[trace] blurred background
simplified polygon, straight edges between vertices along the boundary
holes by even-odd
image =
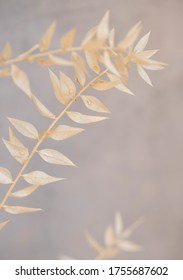
[[[37,43],[42,35],[53,20],[57,20],[57,30],[53,39],[52,48],[58,48],[60,36],[75,26],[77,30],[75,45],[79,45],[88,29],[99,22],[107,9],[110,9],[110,26],[116,28],[116,42],[122,39],[130,28],[141,19],[143,25],[142,36],[151,30],[151,35],[147,49],[160,49],[155,59],[169,63],[164,71],[148,71],[154,87],[149,86],[137,75],[135,67],[131,69],[129,88],[135,93],[136,97],[114,90],[97,94],[112,112],[111,119],[103,122],[84,126],[85,131],[77,136],[61,142],[47,140],[42,146],[60,150],[71,159],[79,168],[53,166],[45,163],[36,155],[26,171],[43,170],[49,174],[69,178],[65,181],[44,186],[31,196],[21,200],[9,200],[9,204],[43,208],[44,212],[13,216],[10,223],[0,234],[0,259],[58,259],[62,254],[81,259],[91,259],[96,256],[85,240],[84,231],[89,231],[99,242],[103,243],[103,234],[107,226],[113,223],[116,210],[120,211],[126,228],[140,217],[144,217],[144,222],[132,235],[131,240],[143,246],[143,251],[136,253],[122,253],[116,258],[123,259],[183,259],[182,239],[183,231],[183,171],[183,91],[183,53],[182,49],[183,41],[181,29],[183,25],[183,0],[163,0],[156,2],[152,0],[102,0],[82,1],[60,0],[4,1],[0,0],[0,43],[1,49],[8,40],[12,45],[15,56]],[[10,78],[0,78],[0,138],[8,139],[8,123],[6,116],[30,121],[41,130],[45,128],[48,121],[41,117],[29,99],[15,86]],[[29,76],[33,92],[54,112],[58,114],[60,106],[53,96],[47,69],[33,64],[22,63],[21,66]],[[10,156],[2,142],[0,148],[0,165],[9,168],[15,177],[20,165]],[[8,187],[1,184],[0,199]],[[30,148],[33,142],[22,138],[18,135]],[[10,216],[1,213],[1,221]],[[71,70],[66,68],[65,73],[71,74]],[[84,109],[78,101],[77,108]],[[26,185],[21,181],[19,187]]]

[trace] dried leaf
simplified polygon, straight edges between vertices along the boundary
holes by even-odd
[[[35,45],[28,50],[28,51],[22,53],[17,57],[23,59],[24,59],[31,62],[33,61],[33,57],[31,56],[32,52],[33,52],[37,49],[39,48],[39,44],[37,44]]]
[[[54,65],[67,66],[73,66],[73,63],[69,60],[64,59],[60,57],[50,54],[49,56],[50,62],[51,60]]]
[[[115,213],[115,217],[114,230],[116,235],[120,235],[123,231],[123,222],[121,216],[119,212],[117,212]]]
[[[96,73],[99,74],[100,70],[100,67],[98,61],[98,53],[94,52],[89,52],[85,51],[85,55],[87,63],[90,69]]]
[[[4,184],[8,184],[12,183],[12,176],[9,170],[3,167],[0,167],[0,183]]]
[[[132,49],[132,48],[140,33],[142,28],[141,23],[142,22],[138,22],[135,26],[130,29],[126,36],[123,40],[119,42],[117,47],[120,49],[124,50],[128,49]]]
[[[85,63],[83,59],[75,52],[72,52],[72,61],[74,66],[75,74],[75,78],[78,83],[82,86],[84,86],[86,80],[86,76],[87,72]]]
[[[6,61],[10,59],[12,54],[12,50],[11,46],[9,42],[7,42],[4,46],[3,50],[0,52],[0,62],[2,59],[2,62]]]
[[[115,75],[111,74],[112,73],[107,73],[108,78],[112,81],[117,81],[115,80],[119,81],[119,84],[115,86],[117,89],[123,92],[125,92],[129,94],[134,95],[131,91],[131,90],[126,87],[121,81],[120,78]]]
[[[2,139],[6,147],[10,153],[18,162],[22,164],[28,159],[29,153],[27,148],[21,145],[22,146],[15,144],[14,144],[4,139]]]
[[[119,248],[111,247],[107,247],[109,248],[102,249],[104,250],[100,252],[100,253],[95,259],[101,260],[105,260],[106,259],[110,260],[116,256],[118,254],[119,254],[120,251]]]
[[[108,52],[106,50],[104,53],[103,61],[105,65],[109,70],[111,72],[116,75],[120,77],[120,74],[114,65],[111,60]]]
[[[60,125],[55,128],[53,128],[49,134],[49,137],[55,140],[63,140],[71,137],[78,134],[79,133],[85,130],[81,128],[72,127],[64,125]]]
[[[114,28],[110,31],[108,39],[109,41],[109,46],[112,48],[114,48],[114,41],[115,33],[115,29]]]
[[[77,123],[84,124],[96,122],[101,121],[105,119],[107,119],[107,117],[93,116],[85,115],[78,112],[72,112],[74,111],[70,112],[72,111],[68,112],[68,110],[66,113],[71,120]]]
[[[148,75],[144,69],[139,65],[137,65],[137,70],[142,79],[148,84],[152,86],[152,83]]]
[[[54,164],[66,165],[71,166],[75,166],[75,164],[69,159],[64,155],[61,153],[55,150],[51,149],[42,149],[44,150],[39,150],[38,152],[42,159],[49,163]]]
[[[34,61],[44,67],[49,67],[55,64],[53,62],[49,57],[45,58],[41,57],[37,57],[33,60],[36,60]]]
[[[87,108],[96,112],[109,113],[111,112],[106,108],[106,107],[100,100],[95,97],[87,95],[83,95],[82,97],[81,95],[81,99],[82,99],[84,103]]]
[[[110,81],[100,80],[93,84],[91,84],[91,87],[97,90],[102,91],[108,90],[115,87],[119,84],[120,84],[119,78],[117,78],[116,81]]]
[[[122,240],[124,241],[120,241],[117,243],[118,247],[124,251],[129,252],[133,252],[140,251],[142,249],[141,246],[138,245],[132,242],[127,240]]]
[[[73,42],[75,37],[76,31],[75,29],[72,29],[63,36],[62,37],[60,41],[61,45],[64,50],[66,50],[71,47],[72,47]]]
[[[84,45],[93,39],[96,34],[97,30],[97,27],[92,27],[86,34],[81,44],[83,46]]]
[[[52,37],[55,31],[56,26],[56,22],[54,21],[49,27],[44,34],[40,40],[40,49],[41,51],[45,51],[45,50],[49,49]]]
[[[134,49],[134,51],[138,53],[139,52],[143,51],[147,44],[149,39],[150,33],[149,31],[148,33],[141,38],[138,42]]]
[[[109,22],[109,11],[107,11],[102,19],[98,25],[97,30],[97,38],[102,38],[106,39],[108,37],[109,33],[109,26],[108,28]]]
[[[9,221],[8,219],[7,221],[0,223],[0,230],[2,230],[6,225]]]
[[[103,247],[90,235],[87,231],[85,234],[86,239],[91,247],[96,251],[99,253],[103,250]]]
[[[60,82],[57,76],[50,70],[49,71],[50,79],[51,81],[54,93],[58,101],[65,105],[67,104],[68,96],[67,98],[64,92],[63,94],[63,91],[61,89]]]
[[[56,182],[62,180],[63,180],[63,178],[59,178],[53,177],[41,171],[35,171],[31,172],[27,174],[23,174],[22,176],[24,179],[26,181],[31,184],[36,185],[44,185],[49,183]]]
[[[93,40],[86,43],[82,46],[85,51],[87,51],[91,52],[99,50],[104,44],[104,39],[100,39],[96,40]]]
[[[76,93],[76,88],[74,83],[67,75],[60,71],[60,86],[62,93],[67,101],[68,101],[74,97]]]
[[[9,128],[9,139],[10,143],[14,144],[15,145],[19,146],[23,148],[26,148],[23,144],[16,136],[14,133],[13,129],[10,127]]]
[[[11,76],[11,70],[8,68],[3,68],[5,69],[0,69],[0,77],[6,77]]]
[[[108,226],[104,234],[104,242],[107,247],[110,247],[114,245],[116,241],[116,239],[113,228],[112,226]]]
[[[30,213],[40,211],[42,211],[42,209],[38,208],[33,208],[18,206],[10,206],[4,205],[3,208],[5,211],[11,214],[15,214]]]
[[[141,65],[142,67],[148,70],[160,70],[165,69],[163,68],[165,67],[160,64],[152,64],[146,65],[148,64],[144,65]]]
[[[23,92],[31,98],[32,93],[31,91],[29,79],[26,73],[21,69],[15,65],[13,64],[11,67],[11,75],[14,82]]]
[[[11,193],[11,196],[17,198],[21,198],[26,197],[33,193],[39,186],[40,185],[31,185],[15,192]]]
[[[22,134],[27,137],[33,139],[38,139],[39,137],[37,129],[31,124],[31,123],[16,119],[10,118],[8,118],[8,119],[13,126]]]
[[[41,103],[41,102],[36,96],[32,95],[32,99],[37,108],[41,115],[43,115],[43,116],[51,119],[55,119],[55,117],[53,113],[48,109],[47,110],[46,106]]]
[[[126,238],[125,239],[129,237],[133,232],[133,231],[141,225],[144,221],[144,220],[141,216],[141,218],[136,221],[136,222],[131,225],[126,229],[122,232],[122,238]]]

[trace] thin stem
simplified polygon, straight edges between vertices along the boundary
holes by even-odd
[[[39,139],[35,146],[33,148],[28,158],[22,166],[18,174],[5,195],[0,206],[0,209],[4,207],[3,206],[6,202],[12,191],[16,185],[23,173],[25,169],[31,160],[38,148],[47,136],[52,129],[56,124],[62,117],[74,102],[85,90],[89,88],[90,84],[94,83],[95,81],[105,74],[108,70],[109,69],[106,69],[103,71],[94,78],[80,90],[66,106],[58,115],[53,121],[48,128],[42,135]]]

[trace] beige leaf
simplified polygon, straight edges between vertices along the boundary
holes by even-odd
[[[2,230],[6,225],[9,221],[8,219],[7,221],[0,223],[0,230]]]
[[[66,50],[71,47],[72,47],[73,42],[75,37],[76,31],[75,29],[72,29],[63,36],[62,37],[60,41],[61,45],[64,50]]]
[[[44,34],[40,40],[39,45],[40,43],[40,49],[41,51],[45,51],[45,50],[49,49],[53,34],[54,34],[56,26],[56,22],[54,21],[49,27]]]
[[[2,61],[5,61],[11,58],[12,53],[12,49],[10,44],[8,41],[4,46],[4,47],[1,53],[0,54],[0,61],[2,58]]]
[[[142,67],[148,70],[160,70],[164,69],[164,66],[160,64],[151,64],[147,65],[148,64],[144,65],[141,65]]]
[[[62,92],[59,79],[58,78],[50,69],[49,71],[50,79],[51,81],[54,93],[58,101],[65,105],[66,105],[68,98],[69,97],[65,97],[67,96]]]
[[[75,112],[71,111],[73,112],[69,111],[71,112],[66,112],[66,113],[71,120],[77,123],[84,124],[96,122],[101,121],[105,119],[109,119],[107,117],[91,116],[82,114],[78,112]]]
[[[53,177],[41,171],[35,171],[31,172],[27,174],[23,174],[22,176],[24,179],[26,181],[31,184],[36,185],[44,185],[49,183],[56,182],[62,180],[63,180],[63,178],[59,178]]]
[[[29,79],[26,73],[21,69],[15,65],[13,64],[11,67],[11,75],[14,82],[23,92],[31,98],[32,93],[31,92],[30,84]]]
[[[12,183],[12,176],[9,170],[3,167],[0,167],[0,183],[4,184],[8,184]]]
[[[51,149],[42,149],[44,150],[39,150],[38,152],[42,159],[49,163],[54,164],[66,165],[71,166],[75,166],[75,164],[69,159],[64,155],[61,153],[55,150]]]
[[[106,260],[104,259],[109,260],[110,260],[116,256],[118,254],[119,254],[120,251],[119,248],[113,247],[108,247],[104,249],[103,248],[103,252],[102,250],[99,255],[96,255],[98,256],[94,259],[101,260]]]
[[[114,230],[116,235],[120,235],[123,231],[123,222],[121,216],[122,215],[118,212],[116,212],[115,215]]]
[[[57,127],[52,129],[49,135],[49,137],[55,140],[63,140],[71,137],[78,134],[79,133],[85,130],[81,128],[72,127],[64,125],[60,125],[58,126]]]
[[[152,86],[152,83],[148,75],[144,69],[139,65],[137,65],[137,70],[142,79],[148,84]]]
[[[119,84],[120,84],[119,78],[117,78],[116,81],[110,81],[100,80],[93,84],[91,84],[91,88],[92,87],[97,90],[102,91],[108,90],[115,87]]]
[[[31,124],[31,123],[16,119],[10,118],[8,118],[8,119],[13,126],[22,134],[27,137],[33,139],[38,139],[39,137],[37,129]]]
[[[39,48],[39,44],[37,44],[35,45],[28,50],[28,51],[21,53],[18,57],[18,58],[25,59],[28,61],[32,61],[31,62],[33,61],[33,57],[31,55],[33,52]]]
[[[112,226],[108,226],[104,234],[104,242],[107,247],[110,247],[114,245],[116,241],[116,240],[113,228]]]
[[[50,58],[48,57],[45,58],[41,57],[37,57],[33,60],[36,60],[34,61],[44,67],[49,67],[53,65],[54,65],[54,64]]]
[[[111,60],[108,52],[106,50],[104,53],[103,61],[105,65],[109,70],[111,72],[116,75],[120,77],[120,74],[114,65]]]
[[[8,68],[3,68],[5,69],[0,69],[0,77],[6,77],[11,76],[11,70]]]
[[[114,48],[114,41],[115,33],[115,29],[114,28],[110,31],[108,39],[109,41],[109,46],[112,48]]]
[[[84,45],[93,39],[96,34],[97,30],[97,27],[93,27],[90,29],[89,30],[86,34],[81,44],[83,46]]]
[[[90,69],[96,73],[99,74],[100,71],[100,67],[98,61],[98,55],[99,57],[98,53],[94,52],[89,52],[85,51],[85,55],[87,63]]]
[[[13,129],[10,127],[9,128],[9,139],[10,143],[14,144],[15,145],[19,146],[23,148],[26,148],[23,144],[16,136],[14,133]]]
[[[82,99],[84,103],[87,108],[96,112],[109,113],[110,113],[110,112],[102,102],[95,97],[87,95],[83,95],[82,97],[81,95],[81,99]]]
[[[138,53],[135,54],[136,56],[142,58],[142,59],[146,59],[150,58],[159,51],[157,49],[155,50],[150,50],[142,51]]]
[[[125,92],[129,94],[134,95],[131,91],[131,90],[126,87],[121,81],[120,78],[113,74],[109,73],[107,73],[108,78],[112,81],[117,81],[115,80],[119,81],[119,84],[115,86],[117,89],[123,92]]]
[[[69,60],[64,59],[60,57],[50,54],[49,57],[49,58],[52,62],[54,65],[67,66],[73,66],[73,63]]]
[[[109,26],[108,28],[109,22],[109,11],[107,11],[102,19],[98,25],[97,30],[97,38],[102,38],[106,39],[108,37],[109,33]]]
[[[85,51],[91,51],[89,52],[93,51],[96,51],[100,49],[104,44],[104,39],[100,39],[96,40],[93,40],[86,43],[82,46]]]
[[[140,218],[126,229],[123,231],[121,237],[127,239],[125,238],[129,238],[129,237],[133,232],[136,228],[138,228],[144,221],[144,220],[142,217]]]
[[[103,250],[103,247],[90,235],[87,231],[85,234],[86,239],[91,247],[96,251],[99,253]]]
[[[74,83],[67,75],[60,71],[60,86],[62,93],[67,101],[68,101],[74,97],[76,93],[76,88]]]
[[[147,44],[149,39],[150,33],[149,31],[148,33],[141,38],[138,42],[134,49],[134,51],[138,53],[139,52],[143,51]]]
[[[138,22],[137,24],[130,29],[126,36],[123,40],[119,42],[117,47],[123,50],[129,49],[133,49],[132,48],[140,33],[142,28],[141,23],[142,22]]]
[[[29,213],[38,211],[42,211],[42,209],[38,208],[33,208],[18,206],[10,206],[4,205],[3,208],[5,211],[11,214],[16,214]]]
[[[82,86],[84,86],[86,80],[86,76],[87,72],[85,63],[83,59],[75,52],[72,52],[72,59],[74,67],[75,73],[75,78],[78,83]]]
[[[118,247],[124,251],[129,252],[133,252],[140,251],[142,249],[141,246],[138,245],[130,241],[126,240],[121,240],[123,241],[120,241],[117,243]]]
[[[10,153],[18,162],[22,164],[28,159],[29,153],[27,148],[22,145],[14,144],[4,139],[2,139],[6,147]]]
[[[32,99],[37,108],[41,115],[43,115],[43,116],[51,119],[55,119],[55,117],[53,113],[48,109],[47,110],[46,106],[41,103],[41,102],[36,96],[32,95]]]
[[[26,197],[33,193],[39,186],[40,185],[31,185],[15,192],[11,193],[11,197],[20,198]]]

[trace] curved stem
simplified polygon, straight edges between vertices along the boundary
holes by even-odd
[[[70,101],[66,106],[58,115],[53,121],[48,128],[42,135],[39,139],[35,146],[33,148],[28,158],[22,166],[18,174],[13,182],[9,188],[2,201],[0,205],[0,209],[2,209],[4,204],[5,204],[12,191],[16,185],[23,173],[26,168],[34,155],[38,148],[47,136],[52,129],[56,124],[62,117],[74,102],[90,85],[92,83],[93,83],[102,76],[109,70],[107,69],[106,69],[103,71],[94,78],[79,91]]]

